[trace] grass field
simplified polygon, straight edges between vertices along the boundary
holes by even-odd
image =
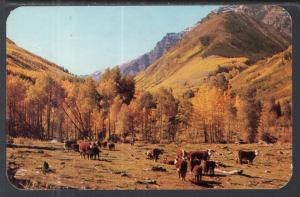
[[[245,144],[241,145],[235,144],[182,144],[181,146],[174,144],[143,144],[139,142],[132,146],[129,144],[116,144],[116,151],[110,151],[106,149],[102,149],[100,160],[89,160],[81,158],[77,152],[67,152],[63,150],[63,143],[26,140],[15,140],[16,145],[24,145],[56,148],[58,150],[53,150],[26,148],[7,148],[7,166],[15,169],[15,183],[19,188],[26,189],[58,189],[56,188],[111,190],[130,189],[209,189],[237,189],[280,188],[287,184],[292,174],[292,153],[291,144],[277,144],[273,145],[259,144]],[[171,165],[162,164],[161,161],[155,162],[151,160],[147,160],[144,153],[154,147],[164,148],[165,152],[160,158],[160,160],[165,157],[171,158],[175,158],[176,148],[181,147],[187,150],[198,150],[211,148],[216,151],[210,159],[216,161],[221,162],[223,167],[217,167],[221,170],[230,171],[236,169],[243,169],[242,175],[232,175],[226,176],[216,173],[214,177],[203,176],[203,182],[197,185],[192,182],[192,177],[188,172],[186,181],[179,180],[176,171],[175,166]],[[251,165],[246,164],[240,165],[235,162],[238,149],[257,149],[261,152]],[[52,171],[44,174],[41,169],[44,161],[48,162]],[[152,171],[152,166],[161,166],[167,170],[164,172]],[[155,180],[156,184],[141,184],[137,182],[145,180]]]

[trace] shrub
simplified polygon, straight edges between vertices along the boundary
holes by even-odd
[[[210,42],[210,37],[208,36],[202,36],[204,37],[200,37],[200,41],[203,46],[208,46]]]
[[[278,139],[270,134],[270,133],[265,132],[265,133],[262,134],[261,139],[262,140],[266,142],[267,143],[272,143],[270,144],[276,143]]]

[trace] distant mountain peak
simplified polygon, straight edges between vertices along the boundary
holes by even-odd
[[[153,63],[165,53],[168,49],[176,44],[188,30],[177,33],[171,32],[172,33],[167,33],[156,45],[151,51],[140,56],[139,57],[120,66],[121,72],[127,75],[135,75],[144,70],[150,65]]]
[[[231,5],[222,7],[215,10],[211,13],[223,13],[233,11],[233,12],[242,13],[254,18],[255,19],[265,24],[273,26],[274,28],[280,32],[286,34],[290,39],[292,35],[292,27],[291,29],[292,22],[290,14],[282,7],[277,5],[262,5],[256,4],[258,5]]]

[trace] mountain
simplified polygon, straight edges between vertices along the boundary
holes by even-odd
[[[97,81],[101,79],[102,71],[100,70],[98,71],[96,71],[91,74],[81,75],[78,76],[83,79],[84,79],[88,77],[92,77],[93,80]]]
[[[127,75],[135,75],[141,71],[145,70],[148,66],[154,62],[164,54],[167,50],[178,42],[182,37],[184,35],[185,31],[178,33],[169,33],[164,36],[156,45],[150,52],[146,53],[135,59],[127,63],[123,64],[120,66],[121,72]]]
[[[102,72],[103,71],[97,71],[93,73],[92,74],[92,78],[97,81],[100,80]]]
[[[6,41],[6,66],[7,74],[10,75],[16,76],[33,81],[36,77],[42,73],[47,73],[52,75],[56,77],[72,77],[68,70],[55,64],[24,49],[18,46],[11,40],[7,38]]]
[[[291,38],[292,32],[292,22],[291,17],[287,11],[282,7],[275,5],[262,5],[256,4],[258,5],[234,5],[222,7],[215,11],[217,13],[224,13],[229,11],[233,11],[241,13],[248,15],[265,24],[271,25],[272,26],[277,30],[282,33],[286,34],[289,38]]]
[[[168,87],[175,87],[182,90],[194,87],[200,84],[211,73],[215,71],[220,67],[233,68],[240,68],[244,69],[250,65],[262,59],[284,50],[290,45],[290,40],[284,35],[271,26],[260,22],[246,14],[240,12],[230,11],[224,12],[213,12],[203,19],[175,45],[167,51],[164,55],[151,65],[143,72],[137,75],[136,80],[138,89],[145,90],[153,90],[163,86]]]
[[[135,59],[123,64],[119,66],[122,73],[126,75],[135,75],[144,70],[151,64],[157,60],[159,58],[170,48],[178,42],[182,37],[189,29],[187,29],[183,31],[178,33],[167,33],[156,45],[151,51],[144,54]],[[101,71],[97,71],[91,74],[91,75],[93,79],[97,80],[101,78]]]
[[[282,36],[286,36],[286,39],[291,39],[292,30],[291,28],[292,24],[290,15],[285,9],[279,6],[275,5],[256,5],[236,5],[224,6],[212,12],[216,14],[231,12],[235,12],[244,14],[249,16],[257,20],[262,23],[269,25],[273,27],[278,31],[282,33]],[[169,33],[164,36],[161,41],[156,44],[155,48],[151,50],[151,51],[140,56],[139,57],[124,64],[120,65],[121,72],[127,75],[136,75],[147,68],[151,64],[161,57],[167,50],[173,46],[188,32],[195,27],[191,27],[184,30],[184,31],[177,33]],[[100,79],[101,72],[97,71],[91,75],[96,79]],[[195,25],[199,25],[200,22]]]

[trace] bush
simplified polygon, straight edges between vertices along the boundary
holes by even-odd
[[[210,42],[210,37],[208,36],[204,36],[200,38],[200,41],[203,46],[208,46]]]
[[[278,139],[270,134],[265,132],[265,133],[262,134],[261,140],[265,141],[267,143],[272,143],[270,144],[276,143]]]

